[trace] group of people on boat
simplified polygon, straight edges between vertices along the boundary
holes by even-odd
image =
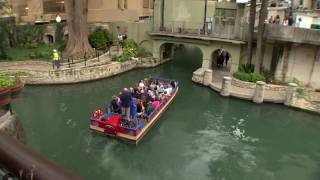
[[[168,82],[157,79],[149,78],[140,81],[134,88],[130,87],[129,89],[125,88],[118,96],[114,95],[111,101],[107,107],[107,113],[113,113],[122,114],[123,118],[129,121],[138,118],[142,118],[148,120],[148,116],[156,109],[160,107],[162,103],[164,103],[171,95],[176,87],[176,82],[174,81]]]

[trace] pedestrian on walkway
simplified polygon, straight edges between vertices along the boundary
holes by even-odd
[[[52,55],[53,69],[56,67],[58,70],[60,68],[59,55],[56,49],[54,49]]]

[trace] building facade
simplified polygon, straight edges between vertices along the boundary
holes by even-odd
[[[218,62],[217,53],[221,49],[230,53],[231,57],[226,69],[232,73],[238,70],[239,64],[247,64],[247,45],[248,13],[250,6],[247,4],[237,3],[236,1],[184,0],[156,0],[155,3],[153,29],[151,34],[153,41],[153,54],[155,58],[161,59],[167,57],[166,51],[170,51],[171,47],[176,44],[189,45],[199,48],[202,52],[203,56],[201,71],[202,73],[207,69],[216,70]],[[266,24],[264,37],[265,41],[263,65],[264,69],[269,70],[275,74],[275,78],[281,81],[290,82],[294,79],[305,85],[309,85],[316,88],[320,88],[320,81],[316,78],[320,76],[320,30],[285,25],[282,23],[277,24]],[[305,0],[304,6],[294,8],[294,14],[305,12],[305,14],[315,13],[319,12],[314,5],[314,1]],[[280,4],[269,8],[269,14],[276,13],[285,9],[292,9]],[[255,45],[254,43],[253,56],[253,64],[255,61]],[[260,10],[258,2],[257,9],[257,18]],[[281,15],[284,17],[288,11],[287,10]],[[256,27],[259,22],[256,21]]]
[[[153,0],[88,0],[88,22],[101,22],[130,21],[137,21],[152,16],[153,8]],[[18,22],[47,22],[54,21],[57,15],[65,19],[65,15],[64,0],[12,0],[12,6],[16,17]]]

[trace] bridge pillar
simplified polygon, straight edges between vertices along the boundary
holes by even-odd
[[[162,57],[160,56],[164,53],[161,52],[161,42],[160,42],[157,40],[153,40],[153,50],[152,55],[153,53],[153,58],[157,60],[158,61],[160,61]]]
[[[202,67],[204,69],[212,69],[212,63],[211,52],[209,48],[200,47],[201,50],[203,54]]]

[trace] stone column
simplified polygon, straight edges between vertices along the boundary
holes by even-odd
[[[211,83],[212,83],[212,77],[213,73],[212,75],[213,71],[210,69],[206,69],[204,73],[204,76],[203,83],[206,87],[207,86]]]
[[[290,86],[287,87],[286,98],[284,104],[288,106],[292,105],[294,102],[295,95],[297,87],[297,84],[293,83],[289,83],[288,85]]]
[[[258,104],[263,103],[264,97],[265,87],[266,83],[262,81],[257,81],[256,83],[256,87],[253,98],[253,102],[258,103]]]
[[[220,95],[224,96],[228,96],[230,95],[231,83],[232,78],[227,76],[226,75],[223,79],[222,88],[220,94]]]

